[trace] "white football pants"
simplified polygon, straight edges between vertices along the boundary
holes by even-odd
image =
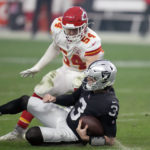
[[[37,84],[34,90],[34,92],[38,95],[42,97],[46,94],[48,93],[54,96],[56,96],[71,92],[73,92],[75,88],[79,88],[79,87],[81,84],[84,77],[84,73],[83,72],[79,72],[71,70],[67,67],[65,65],[55,70],[50,72],[44,76],[39,84]]]
[[[69,111],[65,108],[57,105],[53,103],[45,103],[41,100],[35,97],[30,97],[29,102],[28,100],[27,111],[29,112],[39,120],[45,127],[40,127],[44,140],[44,142],[62,142],[60,141],[67,142],[71,142],[78,141],[78,139],[71,129],[69,128],[67,124],[66,119],[67,116]]]

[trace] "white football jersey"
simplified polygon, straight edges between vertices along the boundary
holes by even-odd
[[[82,71],[86,69],[85,57],[87,56],[91,56],[101,53],[103,54],[104,52],[101,47],[101,40],[97,34],[92,30],[89,28],[87,28],[87,32],[83,39],[81,41],[75,42],[68,42],[68,39],[67,41],[66,36],[62,27],[62,17],[59,17],[54,20],[51,26],[51,30],[52,36],[54,41],[58,46],[63,55],[63,63],[71,69],[77,71]]]

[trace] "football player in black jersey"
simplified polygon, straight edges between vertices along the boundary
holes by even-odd
[[[28,96],[23,96],[4,105],[0,106],[0,114],[15,114],[20,112],[26,110],[32,114],[43,123],[45,127],[32,127],[26,132],[25,136],[29,143],[33,145],[40,145],[48,143],[75,142],[88,142],[92,145],[113,145],[115,140],[117,127],[116,126],[116,121],[119,110],[119,103],[112,86],[115,80],[117,70],[115,66],[110,61],[104,60],[97,60],[91,64],[85,72],[85,78],[80,87],[76,91],[69,95],[63,95],[56,97],[46,94],[42,100],[39,99],[38,104],[36,98],[32,98]],[[86,115],[93,116],[100,120],[104,130],[104,136],[95,137],[87,135],[87,126],[83,129],[81,129],[81,123],[80,118]],[[60,107],[60,105],[65,106],[73,106],[68,112],[66,107]]]

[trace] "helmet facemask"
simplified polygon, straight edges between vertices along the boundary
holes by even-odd
[[[98,89],[98,84],[96,83],[100,82],[98,80],[100,79],[97,80],[94,78],[90,76],[88,76],[87,78],[86,76],[86,81],[82,81],[84,82],[84,89],[88,91],[98,90],[96,89]],[[92,81],[89,81],[89,77],[90,79]]]
[[[63,27],[65,36],[66,34],[66,39],[70,42],[77,42],[81,40],[85,35],[87,30],[87,24],[85,23],[81,26],[72,28],[70,27],[71,28],[64,26]],[[73,30],[71,31],[75,33],[72,35],[69,33],[72,32],[68,30]]]

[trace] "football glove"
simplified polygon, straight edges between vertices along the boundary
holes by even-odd
[[[38,69],[33,67],[33,68],[28,69],[21,72],[20,73],[21,77],[26,77],[31,76],[32,77],[38,72],[40,71]]]

